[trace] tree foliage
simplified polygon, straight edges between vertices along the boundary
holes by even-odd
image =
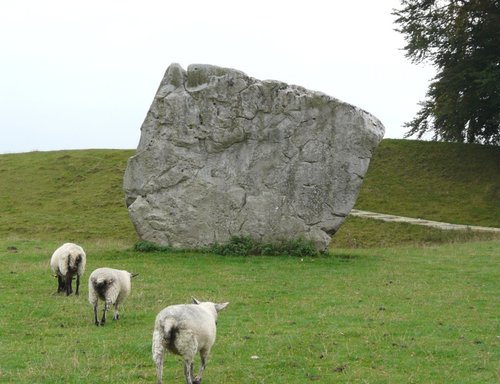
[[[431,62],[437,70],[437,74],[430,84],[425,101],[420,103],[421,109],[413,120],[404,125],[410,130],[405,135],[421,138],[424,133],[433,131],[433,139],[446,141],[493,144],[500,145],[500,0],[402,0],[401,9],[393,11],[399,31],[404,35],[406,56],[415,63]]]

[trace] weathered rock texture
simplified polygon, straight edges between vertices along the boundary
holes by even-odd
[[[130,158],[125,174],[124,187],[129,214],[141,239],[172,246],[195,248],[229,240],[231,236],[248,235],[258,240],[267,241],[301,238],[313,240],[319,249],[324,249],[354,205],[372,154],[383,136],[384,128],[376,118],[364,111],[321,93],[276,81],[259,81],[236,70],[207,65],[189,65],[187,72],[177,64],[172,64],[167,70],[143,124],[141,136],[136,155]]]

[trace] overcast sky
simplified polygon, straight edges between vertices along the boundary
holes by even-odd
[[[402,138],[405,131],[403,123],[412,119],[434,73],[432,68],[412,64],[404,57],[402,36],[394,30],[392,9],[399,6],[399,0],[287,0],[283,1],[191,0],[176,1],[164,0],[84,0],[0,0],[0,153],[91,148],[136,148],[139,141],[141,125],[164,73],[170,63],[177,62],[185,68],[191,63],[205,63],[238,69],[255,78],[278,80],[323,92],[364,109],[378,117],[386,127],[386,138]]]

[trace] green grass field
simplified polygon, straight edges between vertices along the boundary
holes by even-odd
[[[155,315],[168,304],[188,302],[192,295],[202,300],[229,301],[231,305],[219,316],[218,337],[210,357],[203,383],[497,383],[500,379],[499,321],[500,241],[499,235],[441,231],[434,229],[350,217],[335,236],[328,254],[320,257],[253,257],[223,256],[198,252],[142,253],[132,250],[138,239],[127,216],[121,185],[127,159],[134,151],[112,150],[87,150],[0,155],[0,383],[155,383],[155,369],[151,357],[151,338]],[[460,223],[500,227],[500,148],[393,140],[384,140],[376,153],[355,207],[362,209]],[[104,327],[95,327],[91,307],[87,300],[87,279],[91,271],[104,265],[139,273],[118,322],[111,321]],[[63,242],[75,241],[86,249],[88,261],[80,296],[54,295],[58,283],[51,275],[49,260],[53,251]],[[182,363],[175,356],[166,356],[165,383],[184,383]]]
[[[86,285],[80,297],[54,295],[57,285],[48,268],[48,260],[57,243],[45,241],[0,241],[0,338],[0,383],[98,383],[105,382],[138,383],[155,382],[155,373],[150,351],[152,330],[156,313],[169,304],[189,301],[190,297],[232,302],[219,318],[218,339],[213,349],[203,382],[215,383],[497,383],[499,374],[498,273],[500,242],[473,243],[435,247],[349,250],[334,250],[328,257],[310,258],[274,257],[244,257],[181,253],[173,254],[155,253],[139,254],[117,244],[98,245],[82,242],[88,253],[88,272],[101,265],[122,268],[141,274],[133,281],[133,289],[118,322],[110,321],[104,328],[93,325],[92,309],[86,298]],[[183,383],[182,363],[173,356],[166,356],[165,382]]]

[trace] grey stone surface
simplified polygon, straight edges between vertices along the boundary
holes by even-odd
[[[171,64],[166,72],[141,129],[141,136],[136,155],[129,159],[124,179],[124,189],[130,217],[141,239],[176,247],[198,248],[215,242],[224,243],[232,236],[247,235],[263,241],[303,238],[312,240],[319,249],[324,249],[353,207],[374,150],[383,137],[384,127],[375,117],[358,108],[321,93],[276,81],[260,81],[236,70],[207,65],[190,65],[186,71],[177,64]]]

